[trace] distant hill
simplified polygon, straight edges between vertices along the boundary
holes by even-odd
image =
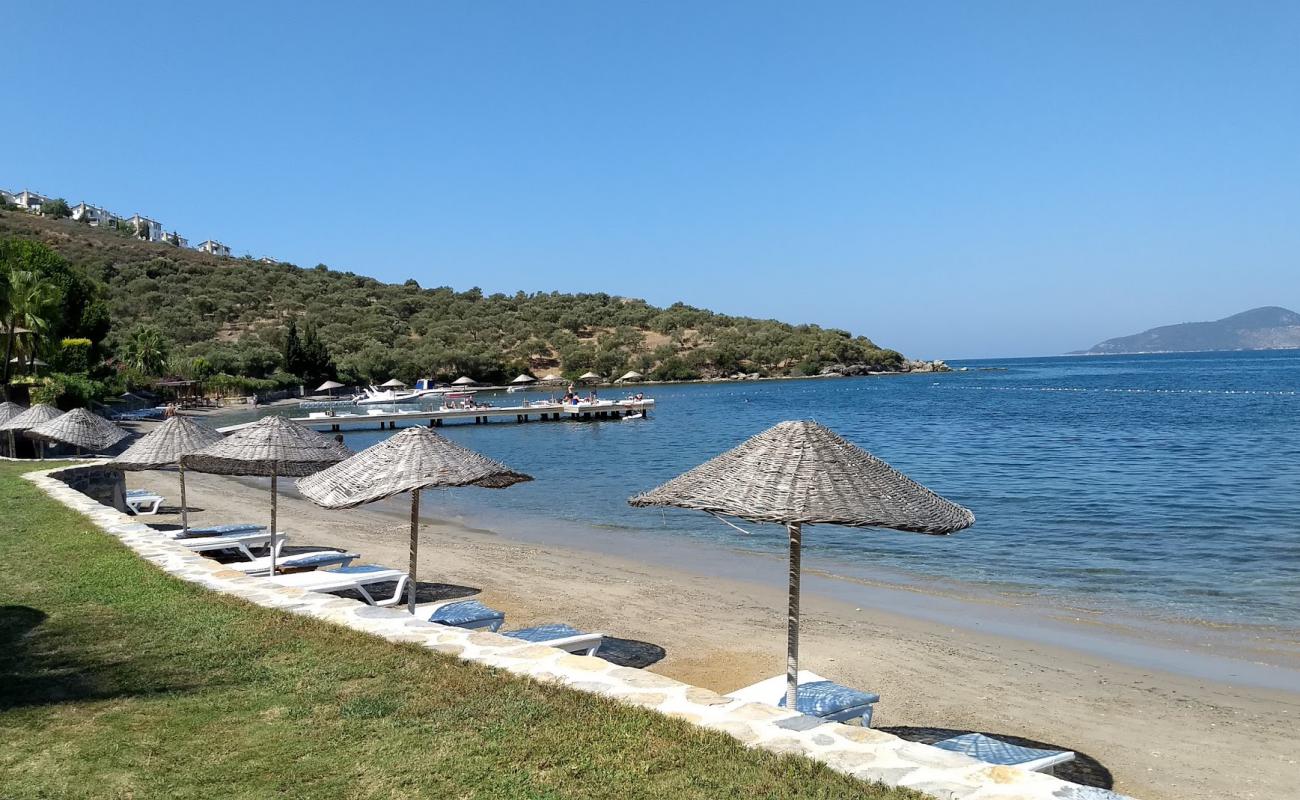
[[[1081,353],[1086,354],[1126,354],[1139,353],[1285,349],[1300,348],[1300,314],[1280,307],[1268,306],[1245,311],[1216,321],[1184,323],[1154,328],[1139,334],[1109,339]]]
[[[409,383],[420,377],[451,379],[463,374],[497,383],[529,370],[539,377],[552,371],[573,377],[589,370],[614,378],[632,368],[653,379],[672,380],[716,377],[739,373],[774,375],[816,374],[830,365],[853,365],[876,371],[901,371],[910,367],[899,353],[842,330],[720,314],[679,303],[661,309],[642,300],[603,294],[528,293],[486,294],[477,289],[426,288],[414,279],[396,285],[319,265],[309,268],[244,258],[221,258],[191,249],[141,241],[110,229],[11,211],[0,213],[0,237],[17,236],[45,243],[105,288],[113,326],[107,345],[120,351],[123,339],[142,326],[156,327],[169,343],[173,357],[203,360],[212,371],[263,379],[280,369],[289,323],[315,328],[344,381],[383,380],[395,376]],[[465,280],[464,274],[430,272],[420,280]]]

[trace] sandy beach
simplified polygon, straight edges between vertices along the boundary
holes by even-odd
[[[1300,692],[1289,686],[1289,669],[1271,686],[1232,684],[1136,666],[1028,637],[997,634],[908,612],[928,598],[914,591],[876,592],[872,604],[845,602],[813,581],[804,582],[802,665],[840,682],[880,692],[875,727],[971,730],[1021,737],[1079,752],[1078,767],[1094,779],[1112,774],[1115,790],[1150,800],[1291,797],[1300,774],[1293,738],[1300,715]],[[557,620],[609,635],[608,657],[725,693],[783,670],[785,595],[782,564],[759,566],[760,580],[743,580],[551,543],[529,543],[486,530],[428,519],[421,533],[421,597],[472,595],[507,613],[506,629]],[[407,524],[398,505],[330,513],[287,493],[280,499],[280,520],[293,545],[318,545],[359,550],[365,562],[403,567],[407,557]],[[190,524],[264,520],[267,512],[266,490],[250,481],[189,473]],[[163,489],[173,504],[149,522],[175,525],[175,474],[144,472],[127,474],[128,486]],[[970,618],[997,617],[1004,610],[967,603]],[[1097,622],[1074,623],[1096,636]]]

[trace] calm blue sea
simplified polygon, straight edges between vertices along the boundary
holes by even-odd
[[[484,520],[516,529],[529,524],[571,524],[575,536],[641,536],[668,550],[685,538],[776,553],[786,546],[782,530],[754,525],[747,537],[702,514],[629,508],[625,498],[668,479],[783,419],[815,418],[938,492],[975,510],[976,526],[951,538],[817,526],[804,535],[806,552],[822,564],[969,585],[1104,609],[1136,611],[1171,619],[1297,627],[1300,619],[1300,352],[1018,359],[954,362],[967,370],[949,374],[648,387],[659,408],[648,421],[628,422],[465,425],[443,427],[446,436],[534,475],[537,481],[501,491],[465,489],[428,495],[429,514]],[[348,433],[348,446],[363,449],[387,433]]]

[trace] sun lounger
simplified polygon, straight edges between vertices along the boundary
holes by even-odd
[[[353,560],[360,557],[359,553],[334,550],[319,550],[288,555],[277,555],[276,564],[277,572],[281,574],[313,570],[324,567],[338,567],[349,566]],[[232,562],[225,565],[229,568],[253,576],[264,576],[269,574],[270,566],[270,555],[241,562]]]
[[[400,602],[408,579],[407,572],[375,565],[344,566],[333,570],[320,570],[282,575],[268,576],[263,579],[281,586],[319,592],[333,592],[356,589],[372,606],[391,606]],[[372,585],[396,581],[396,587],[391,597],[376,600],[368,590]]]
[[[176,542],[196,552],[212,552],[224,550],[236,550],[250,561],[259,557],[252,552],[253,549],[265,549],[270,545],[271,537],[265,530],[259,531],[223,535],[175,539]],[[283,531],[275,535],[277,554],[288,536]]]
[[[173,538],[179,539],[260,532],[265,531],[267,526],[253,523],[242,523],[240,524],[226,524],[203,527],[192,527],[185,531],[179,530],[166,532]]]
[[[127,490],[125,497],[125,504],[135,515],[153,515],[157,514],[164,499],[162,496],[150,490],[143,489]]]
[[[870,727],[873,705],[881,700],[879,695],[857,690],[837,684],[810,671],[800,670],[797,675],[799,689],[796,710],[801,713],[831,721],[849,722],[860,719],[862,727]],[[785,708],[786,675],[780,675],[732,692],[728,696],[735,699],[764,703]]]
[[[978,760],[992,764],[1018,767],[1025,770],[1050,772],[1057,765],[1071,761],[1075,758],[1075,752],[1035,748],[1016,745],[979,733],[968,733],[934,743],[935,747],[968,755]]]
[[[457,599],[417,606],[417,616],[440,624],[471,629],[483,629],[496,633],[504,622],[504,613],[491,608],[476,600]],[[603,634],[583,632],[564,624],[559,623],[503,632],[502,635],[586,655],[595,655],[603,643]]]

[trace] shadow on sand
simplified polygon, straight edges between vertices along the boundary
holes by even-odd
[[[1112,788],[1114,783],[1112,773],[1095,758],[1075,750],[1076,757],[1073,761],[1059,765],[1050,773],[1063,780],[1082,785],[1106,789]],[[929,744],[952,737],[973,732],[966,730],[928,727],[899,726],[880,729],[907,740]],[[1054,750],[1068,750],[1073,748],[989,731],[978,731],[988,736],[1020,746]]]

